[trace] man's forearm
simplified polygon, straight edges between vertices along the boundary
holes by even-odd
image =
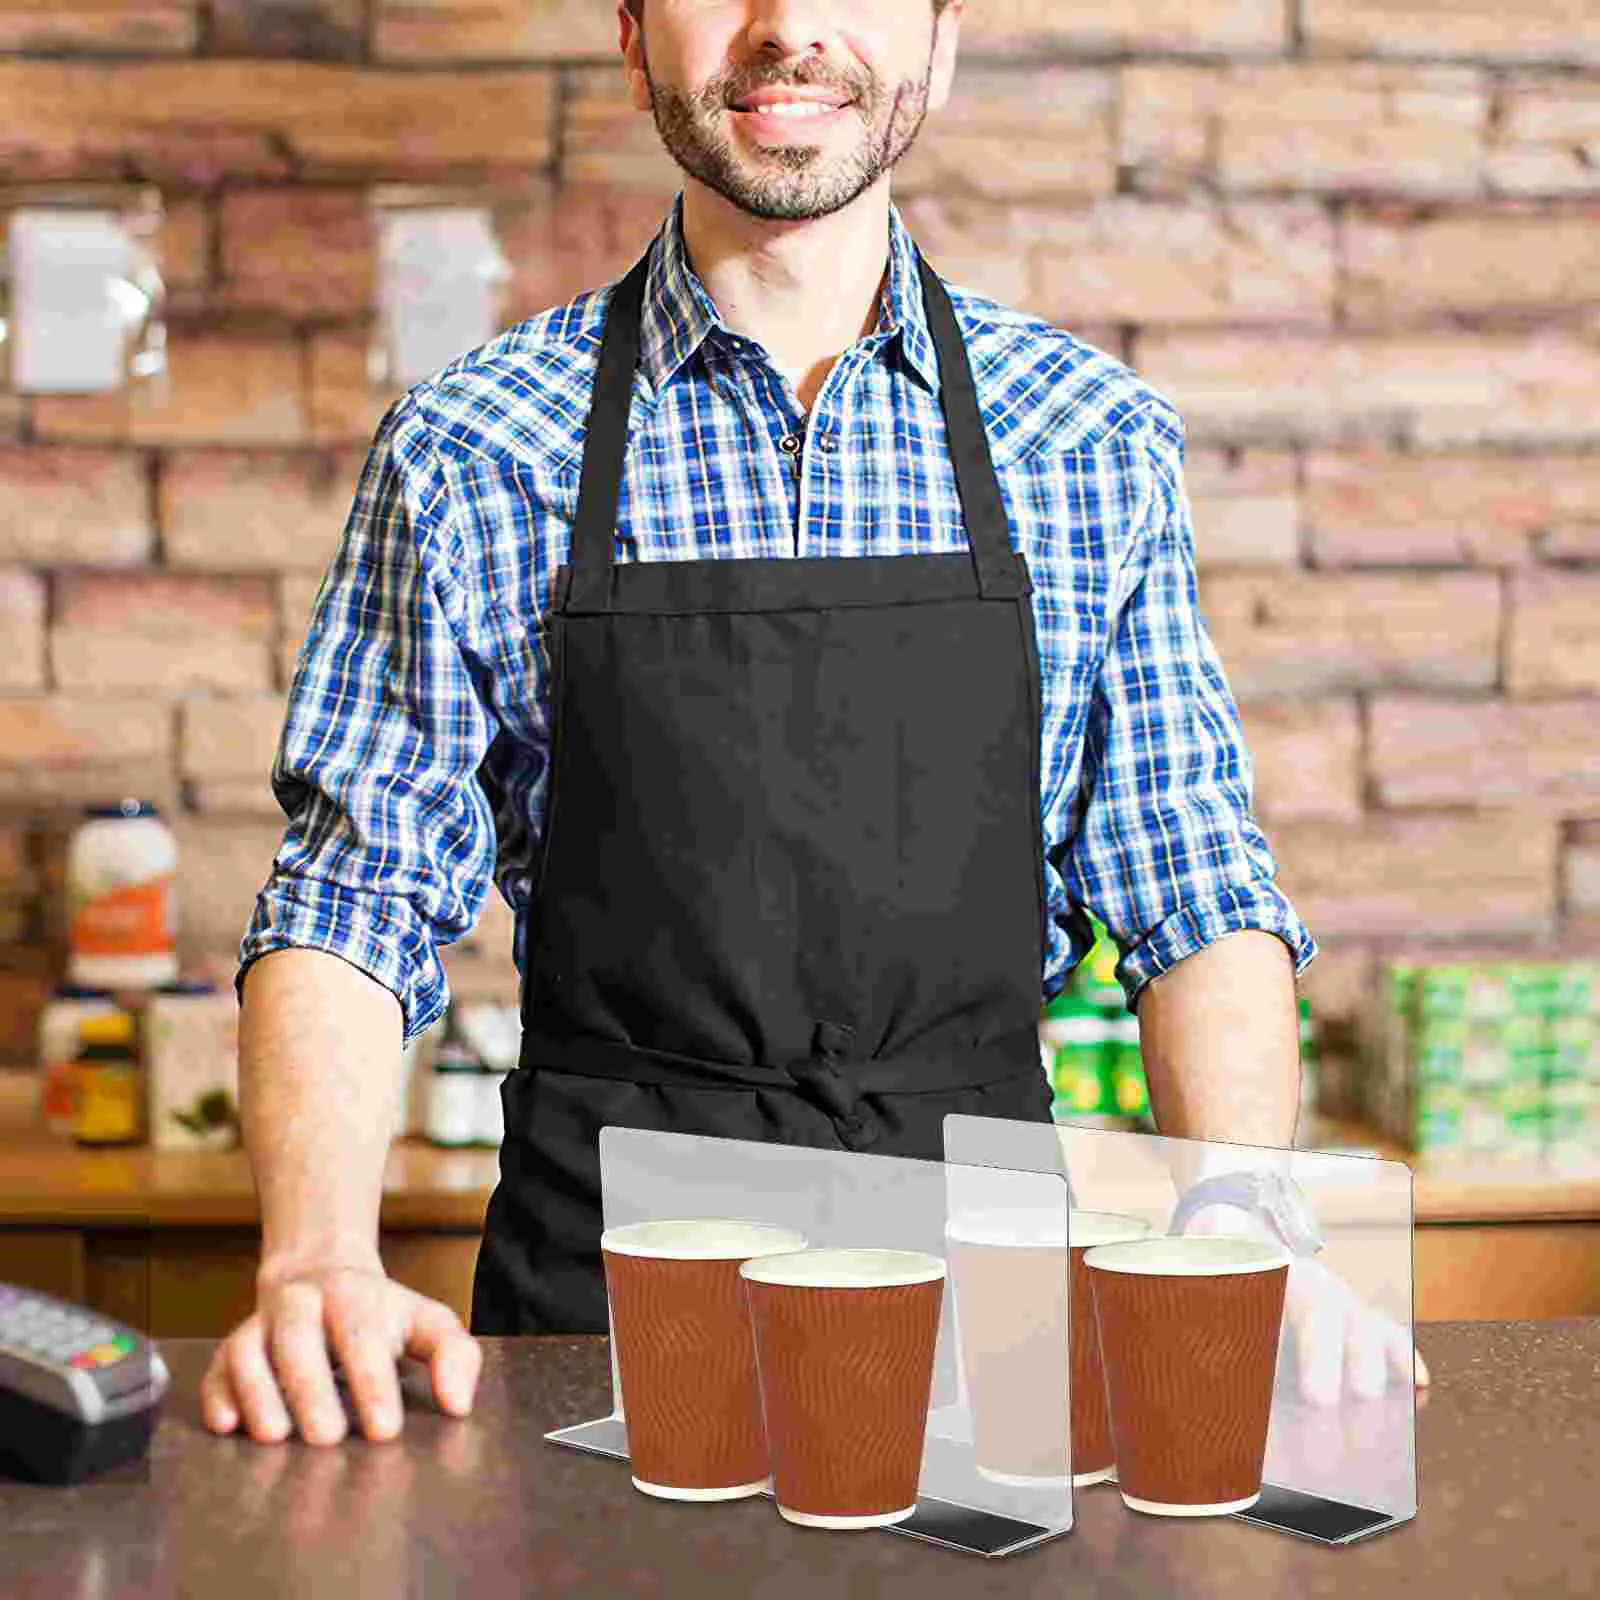
[[[1154,1120],[1163,1135],[1285,1148],[1293,1145],[1299,1101],[1299,1027],[1292,961],[1286,945],[1274,935],[1253,930],[1230,934],[1182,961],[1143,990],[1138,1005],[1141,1047]]]
[[[314,1256],[355,1258],[377,1251],[383,1169],[396,1117],[402,1032],[400,1005],[389,991],[351,965],[322,951],[291,949],[263,955],[246,973],[240,1022],[240,1095],[242,1132],[259,1192],[263,1224],[262,1266]]]

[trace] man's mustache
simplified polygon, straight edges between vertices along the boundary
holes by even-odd
[[[802,62],[799,67],[782,73],[736,71],[724,74],[707,86],[702,98],[713,104],[732,106],[739,100],[760,90],[774,88],[823,87],[848,100],[866,100],[871,92],[870,82],[864,83],[840,77],[821,62]]]

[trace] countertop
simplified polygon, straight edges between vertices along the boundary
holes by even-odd
[[[34,1076],[26,1072],[0,1072],[0,1224],[256,1227],[260,1214],[248,1161],[242,1150],[85,1149],[48,1135],[34,1121]],[[1487,1170],[1468,1174],[1430,1168],[1360,1125],[1316,1119],[1302,1143],[1309,1147],[1358,1147],[1413,1165],[1415,1222],[1595,1220],[1600,1217],[1600,1173],[1562,1177],[1539,1168]],[[417,1139],[401,1139],[392,1145],[385,1172],[381,1219],[385,1228],[479,1231],[498,1172],[498,1153],[492,1149],[441,1150]]]
[[[438,1596],[725,1596],[809,1600],[826,1594],[888,1600],[1091,1595],[1108,1600],[1232,1600],[1258,1595],[1425,1599],[1588,1594],[1600,1565],[1600,1519],[1594,1515],[1593,1468],[1600,1455],[1600,1318],[1422,1326],[1417,1337],[1435,1376],[1417,1415],[1420,1512],[1414,1521],[1354,1546],[1330,1548],[1231,1520],[1175,1522],[1126,1511],[1112,1486],[1079,1491],[1073,1532],[1033,1550],[993,1560],[950,1552],[880,1530],[847,1533],[791,1527],[765,1499],[705,1506],[658,1502],[631,1489],[625,1464],[549,1444],[543,1432],[609,1411],[609,1364],[603,1339],[488,1340],[478,1406],[468,1420],[447,1419],[409,1398],[407,1426],[398,1441],[317,1449],[293,1440],[273,1447],[208,1434],[199,1420],[197,1383],[213,1345],[186,1339],[164,1343],[175,1378],[148,1461],[71,1490],[0,1483],[0,1585],[7,1597],[245,1600],[257,1595]]]

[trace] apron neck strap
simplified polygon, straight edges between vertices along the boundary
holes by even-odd
[[[981,414],[966,345],[945,285],[916,249],[928,323],[938,357],[941,403],[973,560],[982,596],[1015,597],[1024,591],[1012,549],[1010,527]]]
[[[617,285],[607,312],[589,414],[572,545],[570,599],[586,608],[609,609],[616,523],[627,446],[650,254],[648,250]],[[1026,590],[1012,552],[1010,528],[981,415],[966,347],[947,291],[918,248],[916,253],[929,327],[938,357],[941,402],[979,590],[984,597],[1014,597]]]

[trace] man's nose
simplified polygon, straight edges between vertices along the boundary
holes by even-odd
[[[836,32],[841,8],[841,0],[752,0],[749,39],[751,49],[789,55],[826,52]]]

